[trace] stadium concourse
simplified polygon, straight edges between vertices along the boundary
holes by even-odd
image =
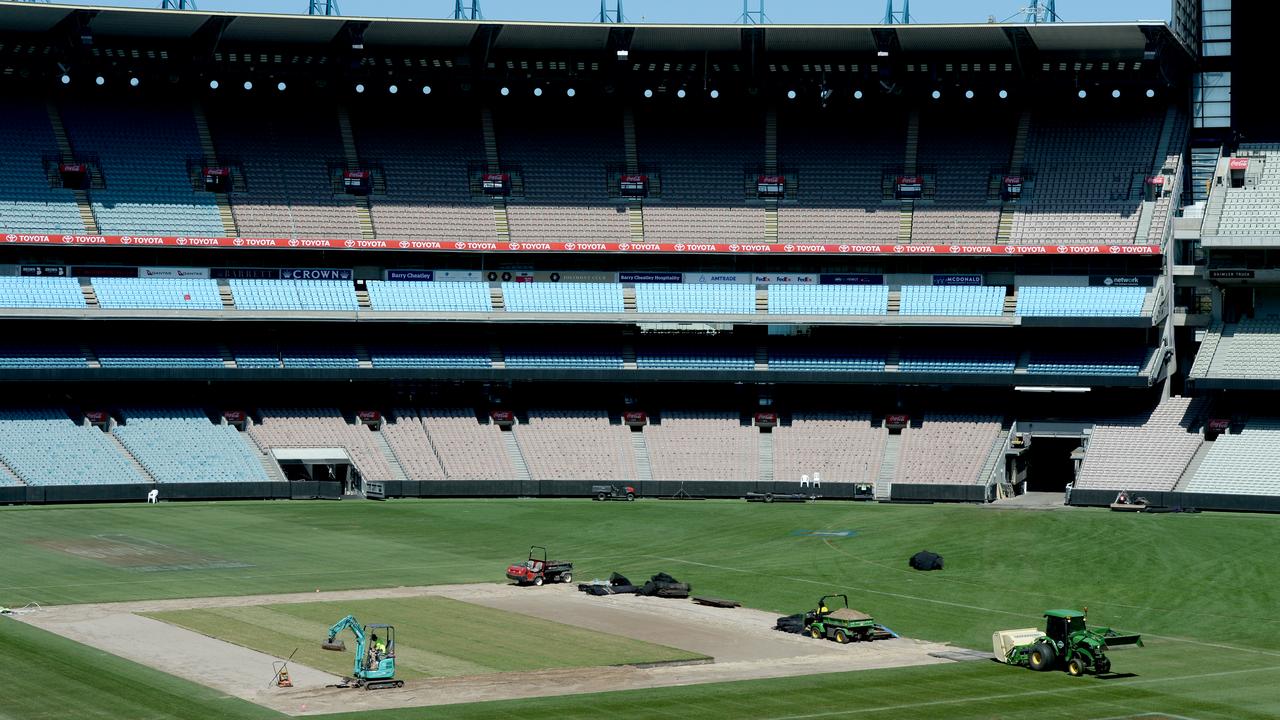
[[[1257,248],[1276,238],[1274,145],[1211,146],[1189,109],[1194,53],[1164,24],[848,28],[846,33],[791,27],[719,28],[321,19],[7,5],[0,7],[5,122],[0,127],[0,376],[9,391],[0,414],[0,502],[136,499],[159,486],[162,498],[468,495],[586,495],[592,482],[636,483],[645,495],[807,491],[828,498],[991,502],[1032,491],[1069,492],[1070,503],[1107,505],[1119,491],[1142,492],[1153,504],[1280,510],[1275,413],[1259,398],[1276,389],[1280,294],[1232,248]]]

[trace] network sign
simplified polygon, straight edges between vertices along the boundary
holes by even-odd
[[[386,270],[386,279],[390,281],[432,281],[435,279],[433,270]]]
[[[948,274],[946,275],[933,275],[933,286],[980,286],[984,283],[982,274]]]
[[[351,280],[353,276],[352,270],[348,269],[299,268],[282,268],[280,272],[280,279],[287,280]]]

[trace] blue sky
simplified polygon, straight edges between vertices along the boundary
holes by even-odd
[[[771,21],[781,23],[875,23],[883,19],[885,0],[765,0],[765,11]],[[734,22],[742,10],[742,0],[623,0],[624,13],[629,21],[711,23]],[[567,21],[590,21],[599,12],[599,0],[479,0],[485,17],[491,19]],[[1170,0],[1057,0],[1057,13],[1065,21],[1167,20],[1170,9]],[[911,11],[915,21],[928,23],[951,22],[985,22],[990,15],[1004,21],[1030,2],[1026,0],[912,0]],[[454,0],[337,0],[343,15],[411,17],[449,17],[453,12]],[[251,11],[305,13],[309,0],[195,0],[201,10]],[[138,7],[157,7],[160,0],[84,0],[89,4]],[[759,0],[750,0],[753,8]]]

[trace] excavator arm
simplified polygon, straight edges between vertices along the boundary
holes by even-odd
[[[322,643],[322,649],[336,651],[345,651],[345,644],[336,636],[345,630],[350,629],[356,637],[356,644],[354,666],[357,673],[362,669],[362,662],[365,657],[366,649],[366,637],[362,626],[353,615],[348,615],[330,627],[326,641]]]

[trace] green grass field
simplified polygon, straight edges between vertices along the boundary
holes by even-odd
[[[430,709],[432,718],[651,716],[664,713],[711,718],[1115,718],[1149,711],[1227,720],[1280,717],[1280,575],[1263,549],[1275,547],[1280,518],[1243,514],[1133,515],[1097,511],[1035,512],[963,506],[891,506],[839,503],[764,506],[735,502],[601,504],[578,500],[456,501],[219,503],[0,509],[0,605],[65,603],[502,580],[503,569],[535,542],[576,563],[579,580],[619,571],[635,579],[663,570],[693,584],[696,591],[783,613],[806,610],[821,593],[839,592],[901,634],[989,651],[992,630],[1035,625],[1043,608],[1088,606],[1092,622],[1144,633],[1148,648],[1115,654],[1116,670],[1131,677],[1077,679],[979,663]],[[0,623],[0,717],[272,718],[272,713],[6,620]],[[946,556],[947,570],[920,574],[906,568],[906,557],[924,547]],[[852,530],[854,537],[835,539],[798,535],[807,530]],[[375,713],[382,720],[422,717],[420,710]]]
[[[146,613],[150,617],[279,657],[287,657],[296,648],[295,662],[338,675],[351,674],[355,644],[349,632],[340,636],[349,645],[346,653],[327,652],[319,647],[328,626],[349,613],[360,619],[395,625],[398,634],[396,677],[404,680],[502,672],[700,659],[698,654],[439,597],[292,604]],[[528,643],[527,638],[555,638],[554,643]]]

